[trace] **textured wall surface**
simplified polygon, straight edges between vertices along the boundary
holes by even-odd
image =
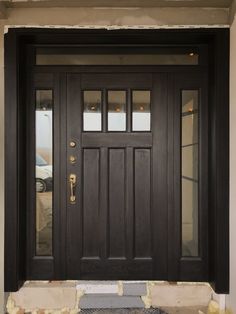
[[[186,25],[224,25],[228,24],[229,14],[229,10],[227,9],[211,8],[153,8],[101,8],[40,8],[36,9],[32,8],[18,8],[16,9],[9,9],[9,16],[5,23],[9,25],[60,25],[92,26],[125,27],[129,26],[133,27],[138,26],[154,27],[161,26]]]

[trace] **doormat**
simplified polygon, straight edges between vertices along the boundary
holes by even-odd
[[[117,314],[168,314],[159,309],[82,309],[80,312],[80,313],[85,314],[108,314],[112,313]]]

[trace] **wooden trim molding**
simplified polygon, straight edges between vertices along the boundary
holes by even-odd
[[[27,192],[26,166],[27,148],[27,137],[26,126],[27,108],[26,103],[28,83],[26,78],[28,71],[32,65],[26,57],[27,52],[29,47],[53,45],[71,45],[82,46],[95,45],[101,47],[107,45],[114,47],[118,44],[128,45],[135,50],[135,46],[140,45],[144,47],[159,46],[186,46],[207,47],[208,55],[208,62],[203,61],[202,65],[208,72],[209,83],[208,90],[209,117],[208,122],[208,184],[209,188],[208,199],[208,227],[204,234],[208,242],[208,266],[209,272],[207,277],[217,293],[227,293],[229,289],[229,29],[211,29],[133,30],[119,30],[115,31],[78,29],[40,29],[18,28],[9,30],[5,37],[5,144],[5,230],[5,291],[17,291],[27,279],[27,249],[26,240]],[[55,274],[49,279],[66,279],[64,266],[54,261]],[[181,280],[180,276],[175,275],[181,272],[181,264],[176,264],[174,273],[168,278],[161,278],[168,280]],[[57,253],[58,257],[65,255],[60,248]],[[46,71],[44,66],[41,71]]]

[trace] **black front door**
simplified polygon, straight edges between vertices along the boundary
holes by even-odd
[[[191,280],[208,280],[208,236],[207,232],[208,206],[208,134],[207,77],[206,72],[193,67],[124,67],[107,67],[98,68],[54,67],[35,68],[29,80],[29,112],[27,120],[28,136],[28,207],[28,255],[27,278],[32,279],[128,279]]]
[[[165,75],[139,72],[134,73],[99,73],[67,74],[67,177],[69,181],[68,196],[68,278],[105,279],[142,279],[165,278],[167,273],[167,204],[166,200],[167,182],[167,100],[165,90]]]

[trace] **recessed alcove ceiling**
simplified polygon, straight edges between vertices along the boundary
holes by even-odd
[[[17,16],[17,20],[21,20],[21,18],[25,13],[23,9],[32,9],[37,8],[42,10],[45,8],[64,8],[68,10],[71,8],[83,8],[85,13],[88,8],[99,9],[132,9],[136,10],[133,15],[138,16],[138,20],[143,24],[150,24],[140,20],[140,16],[142,9],[149,10],[144,12],[144,18],[150,15],[150,8],[151,9],[153,21],[152,24],[158,25],[158,21],[166,25],[212,25],[219,26],[232,24],[234,14],[236,7],[236,0],[118,0],[120,1],[114,0],[0,0],[0,19],[5,19],[9,21],[9,17]],[[78,17],[71,23],[76,26],[78,19]],[[109,17],[113,16],[113,20],[116,16],[111,11]],[[50,20],[44,24],[53,24]],[[123,19],[121,11],[118,15]],[[13,24],[20,24],[22,23],[17,23],[13,22]],[[180,12],[176,12],[179,8]],[[27,20],[23,24],[27,24]],[[45,15],[41,12],[40,14]],[[159,13],[159,8],[161,9]]]
[[[6,8],[11,7],[50,7],[54,6],[66,7],[70,6],[71,7],[83,6],[90,7],[126,7],[170,7],[197,7],[224,8],[228,8],[232,5],[232,0],[118,0],[120,1],[114,0],[55,0],[3,0],[1,4],[4,4]]]

